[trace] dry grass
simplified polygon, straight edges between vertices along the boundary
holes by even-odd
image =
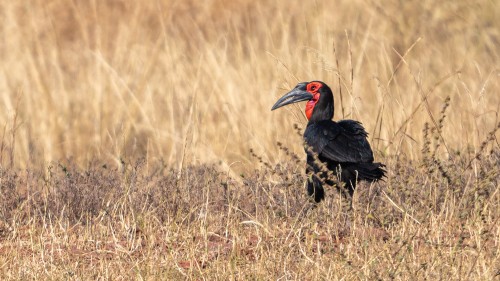
[[[494,1],[346,1],[319,1],[295,3],[241,0],[231,1],[96,1],[40,0],[29,3],[3,0],[0,4],[0,29],[5,39],[0,43],[1,89],[0,196],[0,279],[203,279],[438,279],[490,280],[500,275],[499,176],[500,42],[500,6]],[[305,199],[303,184],[304,169],[302,144],[292,125],[305,126],[301,105],[270,113],[275,100],[299,81],[314,80],[325,80],[335,91],[336,119],[351,118],[363,121],[378,159],[388,164],[388,181],[373,186],[363,185],[355,196],[354,210],[348,211],[341,196],[330,190],[327,201],[315,208]]]
[[[71,158],[83,165],[96,158],[118,164],[120,160],[146,157],[147,161],[162,159],[169,165],[178,165],[182,159],[193,164],[221,161],[237,172],[255,164],[247,151],[252,147],[271,162],[279,160],[276,139],[297,152],[303,151],[297,138],[288,138],[294,123],[305,124],[301,106],[277,112],[269,112],[276,99],[299,81],[316,79],[327,81],[335,91],[337,105],[335,118],[352,118],[362,121],[370,132],[373,145],[382,155],[406,154],[410,159],[417,159],[421,148],[422,130],[424,122],[437,122],[437,116],[446,97],[451,97],[448,122],[441,132],[449,150],[474,151],[498,121],[499,95],[499,6],[489,1],[472,5],[464,1],[421,1],[403,4],[358,1],[332,4],[328,0],[311,3],[285,4],[239,0],[228,4],[223,1],[153,1],[144,4],[131,1],[38,1],[30,5],[6,2],[2,4],[2,31],[6,38],[0,46],[3,75],[0,84],[3,101],[0,118],[0,124],[4,125],[2,163],[20,167],[45,165],[53,160]]]
[[[124,166],[123,170],[93,165],[83,171],[74,166],[53,165],[46,176],[33,171],[18,173],[1,170],[2,200],[0,236],[0,275],[5,279],[124,279],[173,280],[182,278],[197,279],[228,279],[367,280],[438,280],[493,280],[500,268],[500,212],[499,171],[500,155],[498,151],[476,162],[475,168],[462,172],[468,164],[459,158],[446,161],[445,165],[458,168],[449,173],[455,181],[452,186],[438,173],[428,172],[435,164],[420,167],[402,159],[386,158],[389,173],[387,182],[380,185],[360,185],[357,190],[352,211],[337,191],[328,190],[327,200],[317,206],[307,200],[303,187],[303,164],[292,161],[248,174],[240,184],[212,166],[188,167],[179,175],[159,164],[148,173],[144,162]]]

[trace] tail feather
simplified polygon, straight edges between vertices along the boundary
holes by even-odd
[[[384,168],[386,166],[380,163],[360,163],[351,168],[351,172],[354,170],[353,174],[356,175],[356,170],[357,172],[357,180],[377,181],[385,177],[386,172]]]
[[[337,179],[341,182],[337,182],[330,178],[326,178],[320,175],[321,173],[309,176],[306,182],[306,187],[308,195],[312,197],[317,202],[324,200],[325,193],[323,186],[323,182],[328,185],[331,186],[341,183],[345,183],[344,188],[346,188],[350,196],[352,197],[355,189],[358,182],[363,180],[373,182],[384,179],[386,172],[385,165],[381,163],[343,163],[339,166],[328,166],[329,169],[333,171],[337,171]],[[319,177],[323,177],[321,181]],[[307,169],[306,173],[310,171]]]
[[[341,175],[341,181],[346,183],[346,187],[347,187],[350,194],[353,195],[357,182],[363,180],[371,182],[382,180],[385,176],[386,170],[384,169],[385,165],[381,163],[354,163],[352,164],[346,164],[342,165]]]

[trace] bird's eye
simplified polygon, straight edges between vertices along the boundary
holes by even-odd
[[[316,90],[316,86],[312,86],[311,89],[312,91]]]

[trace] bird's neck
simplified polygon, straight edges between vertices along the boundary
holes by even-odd
[[[333,118],[334,112],[333,107],[333,103],[328,102],[324,104],[319,102],[316,103],[311,105],[310,106],[309,101],[306,105],[306,115],[310,123],[311,122],[317,122],[325,120],[330,120]]]

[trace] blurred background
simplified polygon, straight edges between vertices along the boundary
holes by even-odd
[[[423,145],[424,123],[436,128],[446,97],[450,99],[441,133],[443,145],[437,151],[443,158],[452,154],[475,153],[499,121],[500,94],[499,83],[500,5],[495,1],[482,0],[478,1],[360,1],[260,1],[252,0],[162,1],[107,0],[103,1],[38,0],[34,1],[1,1],[0,84],[1,165],[15,167],[44,167],[52,161],[71,160],[83,166],[92,161],[117,164],[143,158],[149,163],[161,162],[174,168],[184,164],[219,163],[223,168],[239,172],[258,167],[259,161],[251,156],[250,149],[270,164],[286,158],[276,145],[277,141],[302,156],[302,140],[292,127],[295,123],[304,129],[306,122],[302,104],[271,112],[270,108],[277,99],[301,81],[323,80],[335,91],[335,119],[357,119],[365,125],[376,157],[395,156],[419,160]]]

